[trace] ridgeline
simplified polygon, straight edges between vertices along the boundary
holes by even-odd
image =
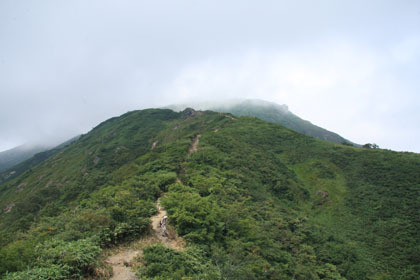
[[[158,213],[155,202],[159,198],[169,217],[168,222],[186,242],[185,250],[176,250],[163,244],[150,245],[143,249],[136,272],[141,279],[253,279],[418,279],[420,275],[420,222],[419,218],[420,172],[420,155],[412,153],[400,153],[378,149],[366,149],[332,143],[303,135],[276,124],[269,123],[253,117],[235,117],[227,113],[203,112],[190,109],[177,113],[167,109],[150,109],[130,112],[104,122],[68,146],[14,178],[0,185],[0,274],[6,279],[75,279],[82,277],[99,278],[106,265],[103,251],[111,247],[153,234],[151,218]]]

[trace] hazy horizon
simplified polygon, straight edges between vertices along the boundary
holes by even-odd
[[[199,2],[188,0],[172,2],[75,0],[70,2],[4,0],[0,4],[0,152],[30,142],[57,143],[86,132],[101,122],[132,110],[186,103],[232,99],[259,99],[287,105],[294,114],[356,143],[376,143],[382,148],[400,151],[420,152],[419,131],[420,115],[417,108],[420,104],[420,2],[413,0],[394,1],[384,0],[360,1],[307,0],[289,1],[223,1]]]

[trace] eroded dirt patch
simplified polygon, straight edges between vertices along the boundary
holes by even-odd
[[[134,280],[138,279],[133,271],[130,270],[131,263],[136,256],[140,254],[141,250],[134,250],[128,249],[118,253],[107,258],[106,263],[112,266],[113,274],[110,280],[124,280],[122,279],[130,280]]]
[[[201,136],[199,133],[198,135],[196,135],[189,149],[187,156],[188,157],[192,154],[190,153],[196,152],[198,151],[199,141],[199,140]]]
[[[162,230],[160,226],[160,222],[164,216],[168,216],[166,211],[160,204],[159,199],[156,204],[158,210],[157,214],[151,217],[153,233],[150,235],[132,244],[127,248],[120,249],[117,253],[111,255],[104,261],[112,267],[113,274],[110,280],[134,280],[138,279],[136,275],[132,270],[131,267],[137,267],[142,256],[142,249],[147,246],[152,244],[161,243],[170,248],[176,250],[184,250],[185,246],[185,242],[182,238],[178,236],[175,229],[169,226],[167,230],[167,236],[162,236]]]

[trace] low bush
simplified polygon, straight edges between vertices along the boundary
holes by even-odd
[[[97,264],[97,258],[102,250],[97,244],[90,239],[82,239],[71,242],[67,242],[60,240],[56,240],[52,240],[44,243],[37,248],[38,257],[37,262],[39,266],[46,267],[58,267],[67,268],[70,274],[74,277],[80,276],[92,273]]]
[[[51,265],[46,267],[37,267],[30,269],[18,272],[10,273],[6,273],[3,279],[6,280],[54,280],[69,279],[71,276],[69,267],[60,265]]]
[[[180,279],[220,279],[220,275],[212,264],[208,262],[200,251],[196,249],[190,249],[187,251],[176,251],[159,244],[146,247],[143,251],[143,259],[144,265],[139,272],[140,279]]]

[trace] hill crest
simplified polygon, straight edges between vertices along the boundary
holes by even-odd
[[[286,104],[281,105],[263,100],[253,99],[237,99],[235,100],[229,100],[222,102],[208,102],[172,105],[166,107],[177,111],[181,111],[188,107],[191,107],[200,110],[206,110],[230,113],[237,116],[253,116],[266,121],[284,126],[297,132],[313,137],[335,143],[341,144],[345,143],[359,146],[335,133],[315,125],[308,121],[300,118],[291,112]]]

